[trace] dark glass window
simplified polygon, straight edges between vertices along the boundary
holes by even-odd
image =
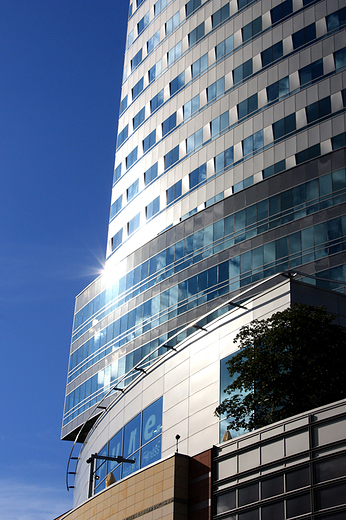
[[[183,72],[180,74],[169,83],[170,95],[171,96],[181,88],[184,86],[185,82],[185,73]]]
[[[135,98],[139,96],[138,95],[143,91],[143,76],[136,84],[132,89],[132,100],[137,99]]]
[[[145,185],[147,185],[153,180],[157,177],[158,173],[158,163],[156,162],[144,173],[144,177]]]
[[[274,137],[275,140],[280,138],[296,130],[296,119],[295,114],[291,114],[272,124]]]
[[[264,520],[284,520],[284,504],[283,502],[280,502],[272,504],[262,507],[262,512],[261,519]]]
[[[255,483],[239,489],[239,495],[238,499],[239,503],[239,506],[242,506],[258,501],[259,497],[259,489],[258,483]]]
[[[274,24],[280,21],[291,14],[293,12],[292,1],[293,0],[286,0],[280,4],[272,9],[270,10],[271,16],[272,24]]]
[[[179,160],[179,145],[177,145],[177,146],[168,152],[164,157],[164,166],[165,170],[167,169]]]
[[[201,23],[201,24],[194,29],[189,33],[188,38],[189,46],[191,46],[193,45],[204,36],[205,30],[204,26],[204,22]]]
[[[287,499],[286,507],[287,509],[287,518],[291,518],[300,515],[310,512],[311,507],[310,506],[310,496],[307,492],[306,494],[300,495],[293,498]]]
[[[160,208],[160,198],[159,196],[156,198],[150,203],[146,207],[146,218],[149,219],[159,212]]]
[[[192,66],[192,78],[196,77],[199,74],[206,70],[208,66],[208,55],[207,53],[193,63]]]
[[[216,98],[224,92],[225,86],[225,82],[224,77],[222,77],[207,88],[207,101],[209,102]]]
[[[343,147],[346,146],[346,133],[342,133],[332,137],[332,149],[335,150]]]
[[[163,104],[164,96],[164,89],[163,89],[151,99],[150,104],[151,113],[154,111]]]
[[[335,52],[334,55],[335,66],[336,70],[337,70],[345,66],[346,66],[346,47],[343,48]]]
[[[323,76],[323,60],[321,59],[312,63],[307,66],[302,68],[298,71],[299,73],[300,85],[302,86],[306,84],[314,82],[322,76]]]
[[[180,197],[182,193],[182,181],[180,180],[172,186],[167,190],[166,191],[166,197],[167,205],[168,205]]]
[[[315,23],[313,23],[296,32],[292,34],[293,42],[293,48],[296,49],[316,39],[316,32]]]
[[[346,475],[346,455],[340,455],[336,458],[332,458],[328,460],[322,461],[315,464],[315,482],[323,482],[332,479],[344,476]]]
[[[160,59],[150,70],[149,68],[148,75],[149,83],[150,83],[156,79],[161,72],[162,68],[162,63]]]
[[[229,492],[222,495],[217,496],[216,503],[216,513],[219,514],[235,508],[236,506],[236,499],[235,490],[233,490]]]
[[[302,151],[297,153],[296,156],[296,163],[297,165],[321,155],[320,143],[319,145],[319,143]]]
[[[279,476],[264,480],[261,485],[261,495],[262,499],[268,498],[282,493],[284,492],[284,482],[283,475],[279,475]]]
[[[343,8],[331,14],[326,17],[327,27],[328,32],[337,29],[346,23],[346,8]]]
[[[263,130],[260,130],[242,141],[243,155],[246,156],[262,148],[263,146]]]
[[[191,0],[185,4],[185,7],[186,17],[190,16],[201,4],[201,0]]]
[[[156,130],[153,130],[143,141],[143,151],[144,153],[148,151],[156,142]]]
[[[169,133],[176,125],[176,113],[174,113],[166,119],[162,124],[162,137],[163,137]]]
[[[142,50],[141,48],[133,58],[131,61],[131,71],[135,70],[138,67],[142,60]]]
[[[258,109],[258,105],[257,94],[254,94],[248,98],[237,105],[238,117],[238,119],[241,119],[245,117],[249,114],[253,112]]]
[[[229,18],[229,2],[222,7],[222,8],[215,12],[212,16],[212,28],[215,28]]]
[[[274,102],[275,101],[288,94],[289,92],[289,77],[287,76],[272,84],[267,87],[267,95],[268,103]]]
[[[120,114],[122,114],[125,110],[127,107],[127,95],[121,100],[120,105]]]
[[[144,121],[145,117],[145,107],[144,107],[134,116],[133,121],[133,130],[136,130],[140,124]]]
[[[239,514],[238,518],[240,519],[238,520],[258,520],[259,516],[259,510],[257,509],[253,509],[253,510]]]
[[[253,70],[252,65],[252,59],[250,59],[237,67],[233,70],[233,80],[234,84],[236,84],[244,80],[251,75]]]
[[[331,113],[331,101],[329,96],[325,98],[323,98],[323,99],[311,104],[306,107],[306,112],[308,124],[309,123],[313,122]]]
[[[261,52],[262,67],[268,66],[270,64],[283,56],[283,46],[282,41],[279,42]]]
[[[246,25],[242,28],[242,38],[244,43],[252,38],[262,31],[262,17],[260,16]]]
[[[286,487],[287,491],[292,491],[308,485],[310,484],[309,473],[309,467],[305,467],[300,469],[287,473],[286,478]]]
[[[206,164],[203,164],[198,168],[193,171],[189,174],[189,188],[191,189],[196,186],[200,184],[202,182],[206,180]]]

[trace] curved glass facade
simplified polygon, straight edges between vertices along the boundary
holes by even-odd
[[[154,359],[166,351],[157,348],[192,322],[238,294],[240,290],[273,274],[291,269],[331,280],[314,282],[338,291],[344,291],[346,247],[345,109],[346,105],[346,1],[267,0],[261,1],[144,0],[130,5],[108,235],[106,271],[76,298],[62,432],[62,438],[74,439],[78,430],[90,416],[99,414],[96,405],[121,378],[123,388],[141,374],[124,377],[151,352]]]

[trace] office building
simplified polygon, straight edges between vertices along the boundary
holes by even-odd
[[[346,52],[346,0],[252,0],[133,0],[130,5],[122,86],[105,271],[76,298],[62,432],[62,438],[76,442],[75,449],[83,442],[76,468],[68,483],[74,486],[74,503],[76,507],[88,498],[89,468],[86,462],[92,454],[136,459],[134,465],[97,459],[92,494],[104,490],[107,472],[112,471],[116,480],[129,481],[129,475],[174,455],[178,435],[179,453],[193,458],[221,441],[226,427],[213,413],[220,400],[223,361],[236,349],[232,342],[240,326],[257,317],[265,317],[297,300],[306,301],[316,286],[336,292],[335,299],[343,301],[345,273],[346,198],[345,156]],[[301,273],[301,280],[313,285],[299,285],[278,274],[290,270]]]

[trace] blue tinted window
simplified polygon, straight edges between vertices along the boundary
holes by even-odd
[[[150,83],[156,79],[161,72],[162,68],[162,63],[160,59],[150,70],[149,68],[148,75],[149,83]]]
[[[118,134],[117,143],[117,148],[122,145],[123,142],[127,139],[128,135],[128,125],[126,125],[122,131]]]
[[[154,5],[154,16],[158,15],[166,6],[167,4],[167,0],[158,0]]]
[[[186,153],[190,153],[198,147],[202,145],[203,139],[203,132],[202,128],[198,130],[193,134],[186,139]]]
[[[287,76],[283,78],[272,84],[267,87],[267,95],[268,103],[270,103],[288,94],[289,92],[289,77]]]
[[[192,66],[192,78],[196,77],[198,75],[208,68],[208,55],[207,53],[193,63]]]
[[[346,47],[343,48],[339,50],[334,53],[335,66],[336,70],[337,70],[345,66],[346,66]]]
[[[139,188],[139,179],[137,179],[127,190],[127,202],[129,202],[134,197],[138,194]]]
[[[227,3],[220,9],[213,14],[212,15],[212,28],[214,28],[221,24],[223,22],[228,19],[229,15],[229,3]]]
[[[296,130],[296,121],[295,114],[292,114],[272,124],[274,137],[275,140],[280,138]]]
[[[331,14],[326,17],[327,27],[328,32],[337,29],[346,23],[346,8],[343,8]]]
[[[222,57],[226,55],[233,50],[233,35],[232,35],[226,39],[216,46],[216,59],[220,59]]]
[[[224,76],[217,81],[211,85],[207,88],[207,99],[209,103],[211,101],[223,93],[225,88],[225,83]]]
[[[144,30],[147,26],[149,22],[149,12],[145,14],[143,18],[139,21],[137,25],[138,35],[140,35]]]
[[[215,157],[215,173],[217,173],[230,166],[233,164],[233,147],[229,148],[223,152],[222,152]]]
[[[257,94],[253,94],[255,95],[251,96],[237,105],[238,115],[238,119],[241,119],[251,113],[255,111],[258,107]]]
[[[142,49],[140,49],[131,61],[131,71],[135,70],[138,67],[142,60]]]
[[[133,42],[133,30],[128,34],[126,42],[126,48],[129,48]]]
[[[143,468],[152,463],[158,461],[161,457],[161,440],[162,440],[161,436],[152,441],[141,449],[141,467]]]
[[[167,205],[168,205],[181,196],[182,190],[182,184],[181,179],[167,190],[166,191],[166,195]]]
[[[300,85],[302,86],[306,84],[310,83],[319,78],[323,75],[323,61],[324,60],[320,59],[302,68],[298,71],[299,73]]]
[[[289,15],[293,12],[292,1],[293,0],[286,0],[280,4],[272,9],[270,10],[271,16],[272,24],[274,24],[280,21]]]
[[[133,130],[136,130],[139,125],[144,121],[145,117],[145,107],[144,107],[134,116],[133,121]]]
[[[283,55],[283,46],[282,41],[281,41],[261,52],[262,66],[263,67],[267,66],[276,60],[282,57]]]
[[[157,95],[152,98],[150,102],[150,106],[151,112],[155,111],[157,108],[163,104],[164,96],[164,89],[162,89]]]
[[[165,25],[165,29],[166,35],[168,35],[172,32],[173,32],[175,28],[179,25],[179,11],[178,11],[167,21]]]
[[[156,130],[153,130],[143,141],[143,152],[146,153],[156,142]]]
[[[205,181],[206,179],[206,164],[203,164],[198,168],[193,171],[189,174],[189,188],[191,189],[196,186]]]
[[[171,166],[179,160],[179,145],[167,153],[164,157],[164,166],[165,170]]]
[[[182,52],[182,43],[180,40],[174,47],[168,51],[167,56],[167,63],[169,67],[181,54]]]
[[[204,26],[204,22],[203,22],[198,26],[195,29],[189,33],[188,38],[189,46],[191,46],[193,45],[204,36],[205,31]]]
[[[122,206],[122,195],[120,195],[120,196],[111,206],[110,219],[111,219],[121,210]]]
[[[252,74],[252,59],[250,59],[234,69],[233,72],[233,80],[234,84],[236,84],[242,81],[248,77]]]
[[[296,49],[306,44],[307,44],[316,38],[316,32],[315,23],[312,24],[296,32],[292,35],[293,41],[293,48]]]
[[[185,82],[185,73],[183,72],[180,74],[169,83],[170,93],[171,96],[181,88],[184,86]]]
[[[153,51],[154,48],[159,44],[160,38],[160,32],[159,30],[148,40],[147,45],[147,52],[148,54]]]
[[[115,184],[115,183],[121,176],[121,163],[115,168],[113,178],[113,184]]]
[[[114,251],[122,242],[122,231],[124,230],[120,229],[112,238],[112,251]]]
[[[130,153],[126,158],[125,163],[126,161],[126,167],[127,169],[131,167],[134,162],[136,162],[137,158],[137,147],[135,147],[135,149],[130,152]]]
[[[149,219],[159,212],[160,208],[160,197],[157,197],[150,203],[146,207],[146,218]]]
[[[253,153],[263,147],[263,130],[260,130],[242,141],[243,151],[243,155],[245,156],[249,154]]]
[[[135,217],[128,222],[128,235],[130,236],[135,230],[139,228],[140,220],[140,214],[138,213]]]
[[[228,128],[229,124],[229,112],[227,111],[220,116],[219,116],[211,121],[211,136],[213,137],[217,135],[221,132]]]
[[[171,130],[175,128],[176,124],[176,113],[174,113],[166,119],[162,124],[162,137],[165,137]]]
[[[158,165],[156,161],[144,174],[145,185],[149,184],[149,183],[157,177],[158,171]]]
[[[127,95],[121,100],[120,105],[120,114],[122,114],[125,110],[127,107]]]
[[[188,118],[198,110],[199,110],[199,95],[197,95],[188,102],[183,106],[183,111],[184,119]]]
[[[186,17],[190,16],[201,4],[201,0],[190,0],[190,1],[186,3],[185,7]]]
[[[258,17],[242,28],[242,38],[244,43],[252,38],[262,31],[262,17]]]
[[[162,398],[152,404],[147,408],[143,411],[142,426],[142,445],[143,445],[150,441],[162,432]]]
[[[319,119],[331,113],[331,101],[329,96],[325,98],[309,105],[306,108],[307,119],[308,123],[310,123]]]

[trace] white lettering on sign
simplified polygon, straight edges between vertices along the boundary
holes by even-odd
[[[153,413],[147,420],[145,425],[144,432],[144,437],[145,441],[148,441],[152,436],[154,427],[156,423],[156,417]]]

